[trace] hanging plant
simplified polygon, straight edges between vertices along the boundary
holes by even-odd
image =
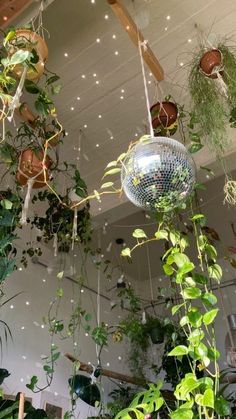
[[[152,125],[156,136],[161,135],[173,135],[176,131],[178,127],[178,121],[177,123],[178,113],[178,109],[177,105],[173,102],[169,100],[159,102],[155,103],[150,109],[152,120]]]
[[[73,205],[70,197],[70,193],[73,188],[78,196],[85,199],[87,195],[87,188],[85,182],[81,178],[78,170],[76,170],[73,178],[75,182],[75,187],[67,190],[66,196],[59,195],[60,202],[59,203],[58,198],[54,193],[47,190],[40,192],[34,196],[32,202],[41,201],[46,201],[48,206],[44,216],[35,216],[31,223],[39,229],[42,233],[42,235],[38,237],[38,241],[44,240],[46,243],[53,239],[57,241],[58,250],[68,252],[71,248],[73,235],[74,217],[74,212],[72,209]],[[88,246],[91,239],[91,233],[92,231],[89,210],[90,207],[87,201],[82,208],[78,207],[77,210],[77,220],[76,233],[74,230],[74,239],[76,243],[81,243],[86,246]]]
[[[235,122],[236,96],[236,55],[234,49],[227,46],[225,42],[221,42],[214,48],[207,48],[202,44],[193,59],[189,75],[189,88],[193,103],[193,110],[198,120],[201,131],[202,138],[211,150],[215,152],[218,157],[222,157],[230,144],[227,132],[227,124],[231,123],[232,126]]]
[[[45,64],[48,58],[48,49],[47,45],[45,41],[40,35],[33,31],[28,29],[16,29],[15,31],[11,30],[7,35],[5,42],[5,46],[8,50],[10,55],[15,53],[16,51],[21,50],[29,52],[32,55],[31,60],[29,67],[27,71],[26,78],[30,80],[35,80],[39,79],[42,75],[44,71]],[[20,78],[22,75],[24,68],[22,64],[18,64],[14,67],[13,72]]]
[[[52,161],[48,155],[46,157],[43,163],[44,157],[44,152],[39,149],[33,149],[29,148],[23,151],[22,151],[19,157],[18,170],[17,168],[16,178],[17,182],[22,186],[26,186],[30,180],[32,183],[32,188],[41,188],[45,186],[45,181],[49,181],[49,170],[52,165]]]

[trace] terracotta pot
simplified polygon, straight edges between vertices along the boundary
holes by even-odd
[[[34,128],[35,126],[35,122],[37,119],[37,118],[31,111],[27,104],[24,104],[21,108],[17,109],[16,110],[17,115],[25,122],[29,124],[30,126]]]
[[[26,41],[33,43],[28,47],[31,52],[34,48],[40,60],[35,64],[33,64],[36,70],[30,68],[27,72],[27,79],[31,80],[35,80],[39,79],[42,75],[44,71],[44,66],[46,61],[48,57],[48,48],[43,38],[36,33],[32,31],[25,29],[20,29],[16,31],[15,37],[22,40],[24,42],[28,42]],[[21,77],[23,70],[23,66],[21,64],[14,66],[14,73],[19,77]]]
[[[152,118],[152,124],[154,129],[162,125],[165,129],[169,127],[176,122],[178,114],[178,110],[176,105],[172,102],[169,102],[165,101],[163,102],[158,102],[152,106],[150,110]]]
[[[19,170],[16,175],[16,179],[20,185],[25,186],[29,178],[35,178],[35,181],[32,188],[40,188],[45,186],[44,178],[44,174],[42,170],[42,162],[44,154],[42,150],[36,151],[30,149],[26,149],[21,153]],[[45,165],[48,170],[52,166],[52,161],[48,155],[45,161]],[[50,178],[47,171],[46,176],[47,180]]]
[[[217,75],[213,72],[215,71],[221,66],[222,62],[222,56],[220,51],[216,49],[214,49],[206,52],[202,57],[200,61],[199,65],[203,73],[208,77],[213,78],[217,78]],[[222,75],[223,71],[219,73]]]

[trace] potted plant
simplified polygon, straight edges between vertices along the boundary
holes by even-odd
[[[158,102],[152,105],[150,109],[150,111],[152,119],[152,125],[156,136],[157,135],[161,135],[164,131],[168,131],[172,135],[176,132],[177,126],[178,108],[176,104],[172,101],[168,100],[168,98],[166,98],[166,100]]]
[[[227,133],[227,125],[229,121],[233,124],[235,120],[236,96],[236,58],[234,49],[229,47],[226,43],[222,41],[217,44],[214,48],[201,45],[194,55],[189,74],[189,88],[193,104],[193,110],[198,120],[202,138],[212,151],[213,150],[221,158],[229,145],[229,139]]]
[[[47,201],[47,208],[44,216],[36,215],[31,222],[32,227],[36,227],[43,233],[38,237],[38,241],[44,240],[42,241],[48,242],[56,237],[59,252],[60,251],[69,252],[72,242],[73,237],[74,217],[76,215],[76,229],[75,242],[84,244],[87,249],[91,238],[91,222],[89,210],[89,204],[85,199],[85,204],[77,209],[76,213],[71,209],[73,205],[70,198],[70,191],[75,189],[77,196],[86,199],[87,189],[86,184],[80,176],[79,171],[76,170],[73,178],[75,183],[74,187],[68,189],[64,196],[59,195],[60,202],[58,202],[58,197],[54,193],[47,190],[40,192],[32,198],[32,202],[41,201]]]

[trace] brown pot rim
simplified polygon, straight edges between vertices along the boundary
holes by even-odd
[[[38,53],[38,49],[40,49],[42,53],[38,54],[43,62],[45,62],[48,58],[48,53],[49,53],[47,45],[44,39],[40,35],[33,31],[29,29],[25,29],[23,28],[21,29],[17,29],[16,32],[16,36],[24,36],[24,34],[28,35],[29,39],[31,37],[36,39],[37,43],[34,47]],[[39,46],[40,44],[41,48]]]

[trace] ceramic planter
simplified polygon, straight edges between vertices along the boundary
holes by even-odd
[[[35,178],[35,181],[32,188],[40,188],[45,186],[44,174],[42,168],[42,162],[44,154],[42,150],[38,150],[26,149],[21,153],[19,167],[16,176],[17,181],[20,185],[25,186],[29,178]],[[48,170],[52,166],[52,161],[49,156],[46,156],[45,165]],[[46,175],[48,181],[49,175],[47,170]]]
[[[158,102],[151,107],[150,112],[151,112],[153,129],[155,129],[161,126],[164,128],[168,128],[176,122],[178,114],[178,110],[176,105],[172,102],[165,101],[163,102]]]
[[[23,104],[19,109],[16,109],[16,112],[21,119],[25,122],[27,123],[33,128],[35,127],[35,123],[37,118],[31,111],[27,104]]]
[[[68,380],[71,388],[74,393],[83,401],[91,406],[95,406],[96,402],[100,402],[101,398],[100,392],[96,384],[92,384],[91,380],[92,379],[84,375],[78,374]]]
[[[210,78],[217,78],[217,76],[216,71],[219,70],[222,64],[222,55],[220,51],[216,49],[211,49],[213,50],[206,51],[202,57],[199,64],[200,68],[204,75],[205,75]],[[220,72],[221,76],[224,72]]]
[[[33,64],[34,68],[30,68],[28,69],[26,78],[30,80],[37,80],[43,75],[45,63],[48,57],[48,48],[43,38],[36,33],[32,31],[25,29],[17,29],[15,37],[18,41],[26,42],[24,43],[30,43],[27,49],[31,51],[35,50],[39,58],[37,63]],[[14,67],[14,73],[20,78],[22,74],[23,70],[23,65],[19,64]]]

